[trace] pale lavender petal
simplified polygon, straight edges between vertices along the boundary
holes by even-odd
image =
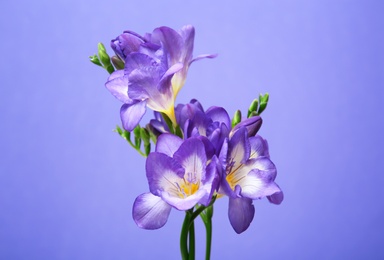
[[[169,90],[171,87],[171,80],[175,73],[176,73],[182,69],[183,68],[183,64],[181,63],[177,63],[173,65],[165,72],[165,73],[160,80],[158,84],[158,90],[162,93],[169,91]]]
[[[179,137],[175,135],[171,134],[163,134],[158,137],[156,145],[156,150],[154,151],[168,155],[169,157],[173,157],[174,153],[178,150],[183,142],[183,140]]]
[[[146,111],[146,101],[144,100],[145,101],[135,102],[131,104],[125,104],[121,107],[120,111],[120,115],[124,129],[129,132],[133,130],[139,123]]]
[[[170,157],[164,154],[156,152],[153,152],[148,155],[146,162],[146,174],[148,181],[150,190],[154,195],[161,196],[163,190],[168,193],[172,196],[178,197],[180,194],[180,188],[177,183],[184,177],[184,169],[176,162]]]
[[[190,65],[194,62],[205,58],[214,58],[218,56],[218,54],[202,54],[204,55],[200,55],[196,57],[189,62],[189,66]]]
[[[140,228],[148,229],[151,230],[161,228],[166,223],[172,207],[162,200],[161,198],[150,193],[144,193],[137,197],[133,205],[133,210],[132,215],[135,222]]]
[[[244,163],[249,157],[250,153],[250,145],[247,136],[247,132],[245,127],[243,127],[236,131],[232,137],[229,142],[229,158],[231,159],[231,163],[236,164]]]
[[[131,103],[132,101],[128,96],[128,77],[124,75],[124,71],[122,70],[117,70],[110,75],[107,82],[105,84],[106,88],[110,91],[110,93],[114,96],[120,101],[124,103]]]
[[[258,135],[249,138],[250,145],[251,147],[251,151],[250,158],[256,158],[262,156],[268,157],[269,159],[269,154],[267,141],[260,136]]]
[[[249,226],[253,219],[255,211],[252,200],[247,198],[233,198],[229,197],[229,203],[228,214],[230,222],[235,232],[239,234],[245,231]]]
[[[243,171],[245,173],[249,171],[247,174],[243,174],[243,176],[237,183],[241,188],[241,195],[253,199],[259,199],[273,194],[281,191],[279,187],[275,184],[274,180],[276,176],[276,169],[272,162],[266,157],[262,157],[260,158],[251,160],[239,171]]]
[[[189,66],[189,63],[192,59],[194,44],[195,30],[193,26],[191,25],[186,25],[185,27],[184,25],[180,31],[180,34],[183,40],[184,44],[184,52],[183,54],[184,58],[185,66]]]
[[[175,196],[166,191],[161,192],[161,195],[162,199],[172,206],[179,210],[183,211],[188,210],[194,207],[200,200],[206,196],[207,196],[207,191],[204,189],[199,189],[193,194],[184,198],[182,198],[179,196]]]
[[[207,160],[205,151],[205,147],[202,141],[197,138],[190,138],[183,142],[178,150],[174,154],[173,158],[185,169],[185,173],[191,176],[187,176],[187,181],[193,183],[197,182],[202,179],[205,174],[205,169]]]

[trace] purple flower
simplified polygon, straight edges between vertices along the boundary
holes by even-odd
[[[229,207],[228,214],[231,225],[237,233],[241,233],[248,228],[253,219],[255,210],[253,204],[253,200],[267,197],[271,203],[280,204],[283,199],[283,194],[278,185],[274,182],[277,173],[276,168],[269,157],[268,146],[266,141],[259,135],[248,137],[248,129],[244,126],[236,130],[228,142],[224,143],[221,153],[221,161],[224,162],[225,172],[221,180],[221,187],[220,191],[229,197]]]
[[[231,125],[230,124],[230,117],[224,108],[213,106],[205,111],[202,106],[197,100],[193,99],[187,104],[180,104],[175,108],[175,112],[178,125],[180,125],[185,139],[192,137],[199,137],[205,144],[211,148],[212,152],[218,156],[225,138],[228,138]],[[169,132],[167,125],[159,114],[155,112],[155,119],[150,121],[151,126],[161,133]]]
[[[145,193],[137,197],[133,206],[133,218],[138,226],[145,229],[154,229],[161,228],[167,221],[171,208],[173,207],[179,210],[189,210],[197,204],[208,206],[212,198],[213,193],[217,190],[219,182],[219,174],[217,164],[217,159],[215,156],[209,161],[207,157],[204,143],[197,138],[191,138],[185,141],[176,136],[169,134],[161,134],[158,139],[155,152],[149,154],[146,163],[146,172],[150,190],[150,193]]]
[[[194,61],[203,58],[212,58],[216,55],[203,55],[193,59],[192,56],[194,36],[194,28],[191,26],[185,26],[178,32],[168,27],[161,27],[157,28],[150,34],[146,34],[143,37],[135,33],[128,31],[119,36],[111,42],[111,46],[117,55],[125,62],[125,69],[116,71],[107,79],[106,88],[118,99],[124,103],[121,109],[121,117],[123,126],[127,131],[131,131],[140,121],[146,110],[147,105],[152,110],[161,112],[166,114],[176,126],[176,120],[174,112],[174,105],[177,94],[184,84],[190,64]]]

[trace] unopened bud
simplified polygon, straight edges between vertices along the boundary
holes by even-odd
[[[248,118],[252,116],[253,112],[257,112],[258,106],[259,104],[258,99],[254,99],[251,104],[248,110]]]
[[[239,110],[237,110],[234,115],[233,119],[232,120],[232,127],[236,126],[241,120],[241,111]]]
[[[125,63],[117,56],[113,56],[111,59],[112,63],[117,70],[121,70],[124,69]]]

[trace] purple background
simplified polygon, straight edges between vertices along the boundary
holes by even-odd
[[[95,53],[99,41],[106,43],[127,28],[142,34],[164,24],[177,29],[186,24],[193,24],[196,28],[195,54],[218,53],[218,58],[196,62],[190,69],[187,83],[180,93],[177,102],[186,102],[194,96],[207,108],[212,105],[224,106],[231,114],[238,108],[244,110],[259,93],[269,92],[271,97],[260,134],[269,140],[271,156],[278,168],[277,182],[285,192],[285,201],[278,207],[264,200],[255,201],[256,213],[253,223],[245,233],[238,235],[232,230],[227,217],[227,198],[220,199],[215,205],[212,259],[384,259],[384,221],[384,136],[384,36],[383,1],[175,1],[40,1],[0,1],[1,72],[0,103],[0,259],[179,259],[178,239],[184,213],[173,210],[166,226],[158,231],[140,230],[131,219],[132,204],[136,196],[148,190],[144,170],[144,159],[134,152],[112,129],[119,123],[119,102],[103,87],[108,73],[88,62],[88,56]],[[205,233],[200,219],[197,223],[197,257],[203,259]]]

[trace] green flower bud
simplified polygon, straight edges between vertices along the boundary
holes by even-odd
[[[232,127],[236,126],[240,121],[241,123],[241,111],[239,110],[237,110],[234,115],[233,119],[232,120]]]
[[[268,101],[269,101],[269,94],[267,93],[263,95],[260,94],[259,98],[260,104],[258,112],[259,115],[266,109]]]
[[[103,44],[101,43],[99,43],[98,46],[98,54],[102,63],[105,67],[111,64],[110,62],[110,58],[106,51],[106,50]]]
[[[254,112],[257,112],[259,103],[257,99],[254,99],[251,104],[248,110],[248,118],[252,116],[250,115]]]
[[[103,66],[102,65],[97,55],[96,54],[94,55],[89,57],[91,62],[99,66]]]

